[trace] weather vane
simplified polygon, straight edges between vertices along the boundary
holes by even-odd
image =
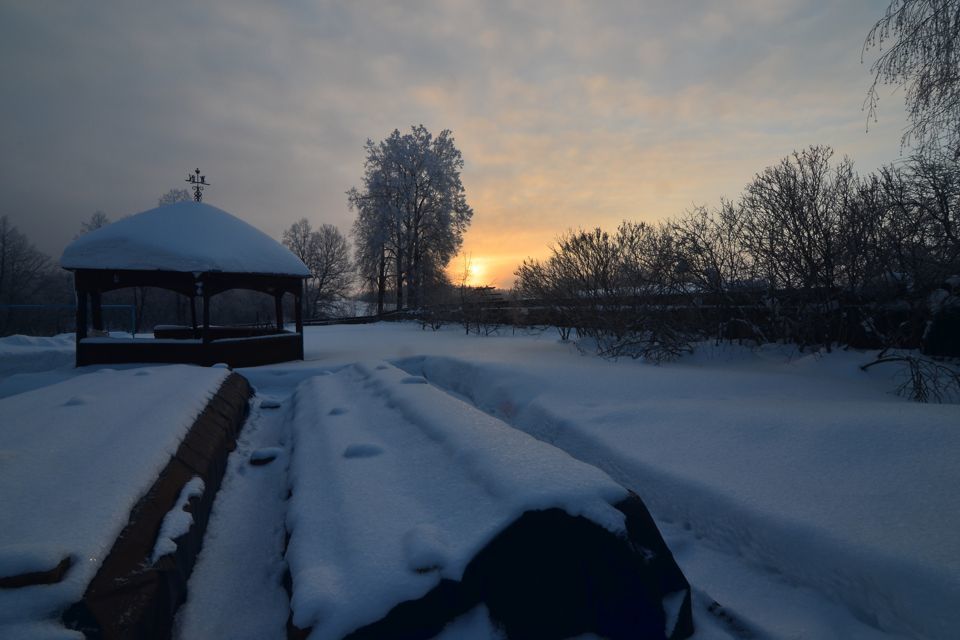
[[[203,188],[207,186],[213,186],[205,181],[205,176],[200,174],[200,169],[196,168],[194,174],[188,173],[187,181],[193,185],[194,199],[197,202],[201,202]]]

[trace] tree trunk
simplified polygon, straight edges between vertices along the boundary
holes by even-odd
[[[399,311],[403,308],[403,283],[404,279],[403,262],[403,257],[402,253],[398,253],[396,260],[397,271],[396,274],[396,310]]]
[[[385,293],[387,281],[386,270],[386,266],[387,262],[385,253],[381,251],[381,255],[379,265],[379,269],[377,277],[377,285],[378,289],[377,296],[377,315],[383,315]]]

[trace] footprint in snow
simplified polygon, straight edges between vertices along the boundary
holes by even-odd
[[[331,408],[327,415],[335,416],[347,414],[347,409],[339,407]]]
[[[384,449],[378,445],[366,443],[357,443],[347,446],[343,453],[343,457],[348,459],[355,458],[367,458],[379,456],[384,453]]]
[[[401,382],[403,384],[427,384],[428,382],[426,379],[420,376],[410,376],[402,379]]]
[[[64,402],[62,406],[78,406],[88,404],[90,397],[82,395],[72,397],[65,402]]]
[[[273,461],[282,453],[282,449],[279,447],[265,447],[251,452],[249,459],[250,464],[254,466],[262,466],[268,464]]]

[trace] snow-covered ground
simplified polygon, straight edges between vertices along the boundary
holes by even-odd
[[[227,370],[179,365],[120,371],[104,369],[0,400],[0,576],[7,577],[49,571],[65,560],[71,563],[63,582],[0,590],[0,638],[28,637],[49,632],[48,624],[36,623],[77,602],[126,524],[132,507],[151,486],[178,447],[184,435],[228,374]]]
[[[781,346],[758,349],[706,345],[680,362],[658,366],[632,361],[611,362],[580,354],[573,345],[559,342],[554,332],[478,337],[452,327],[433,333],[411,323],[307,328],[306,361],[242,370],[257,390],[253,412],[232,459],[191,584],[191,596],[178,621],[179,637],[282,638],[288,607],[280,585],[287,478],[291,455],[292,394],[302,381],[363,361],[384,360],[411,376],[422,376],[436,394],[443,392],[600,469],[644,498],[695,591],[697,638],[757,637],[826,638],[954,638],[960,623],[960,505],[960,406],[918,404],[893,396],[891,371],[857,369],[872,356],[858,351],[803,355]],[[66,367],[46,371],[27,360],[9,366],[0,340],[0,396],[13,396],[69,377],[95,375]],[[481,610],[457,624],[473,638],[489,632]],[[277,458],[265,466],[249,465],[251,455]],[[347,395],[342,404],[370,402],[360,394]],[[37,345],[35,359],[57,362]]]

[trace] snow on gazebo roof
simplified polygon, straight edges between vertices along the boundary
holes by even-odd
[[[264,233],[221,209],[199,202],[181,202],[142,212],[85,234],[66,247],[60,261],[62,267],[69,270],[86,269],[191,272],[211,272],[282,275],[308,277],[309,271],[303,262],[282,245]]]

